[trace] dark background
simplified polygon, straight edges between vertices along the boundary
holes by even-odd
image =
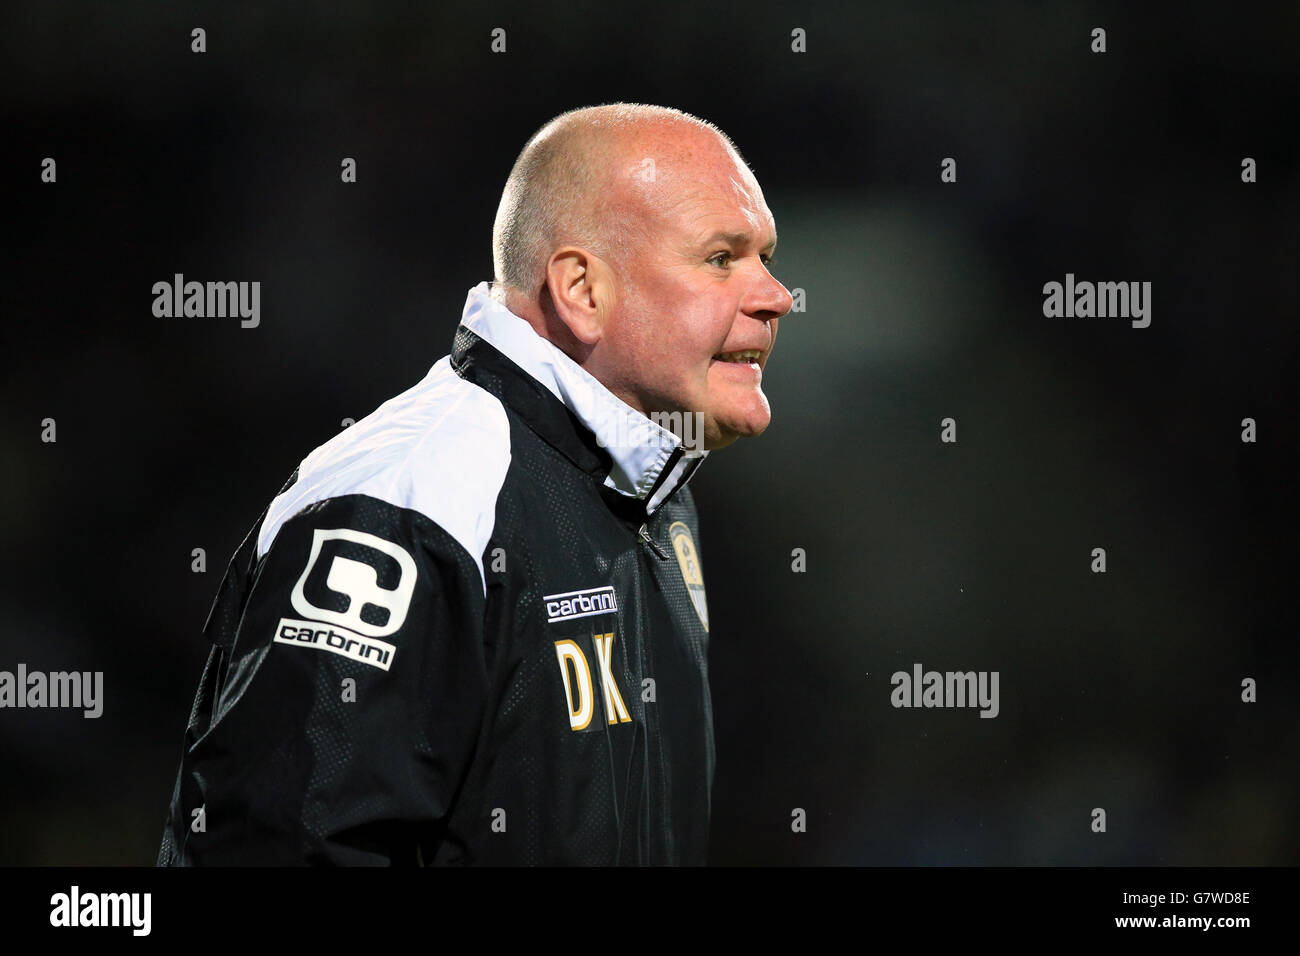
[[[469,287],[491,276],[490,231],[502,185],[527,136],[563,109],[619,100],[673,105],[713,121],[733,137],[760,180],[782,236],[774,274],[807,294],[807,312],[787,316],[764,384],[775,414],[766,435],[716,453],[694,480],[712,623],[711,667],[718,751],[711,862],[722,864],[1293,864],[1299,861],[1296,632],[1291,571],[1300,198],[1297,169],[1300,7],[1278,5],[912,4],[289,5],[251,10],[181,2],[7,6],[2,17],[6,254],[0,668],[104,670],[106,712],[0,710],[0,864],[153,863],[206,648],[199,632],[229,556],[298,461],[340,428],[415,382],[447,351]],[[1001,712],[893,709],[888,675],[916,663],[939,670],[999,670]],[[262,325],[242,330],[237,319],[155,319],[151,286],[173,276],[262,282]],[[1152,323],[1042,316],[1042,285],[1077,278],[1153,282]],[[58,160],[58,184],[39,182],[43,157]],[[359,182],[339,182],[342,157],[357,159]],[[939,442],[940,421],[958,420],[958,444]],[[940,183],[939,162],[957,158],[958,183]],[[1108,573],[1090,573],[1092,548],[1107,548]],[[207,29],[208,53],[189,52],[194,26]],[[1239,700],[1245,676],[1259,681],[1258,704]],[[1239,441],[1245,416],[1258,420],[1258,444]],[[1108,53],[1089,52],[1095,26],[1107,29]],[[1258,161],[1258,183],[1240,182],[1244,156]],[[1108,832],[1091,832],[1091,808],[1106,808]],[[57,444],[39,440],[43,418],[57,419]],[[807,53],[790,52],[792,28],[807,30]],[[792,548],[807,549],[807,573],[791,572]],[[496,26],[507,29],[507,53],[489,52]],[[207,549],[207,573],[190,571],[194,547]],[[807,833],[790,831],[793,808],[807,810]]]

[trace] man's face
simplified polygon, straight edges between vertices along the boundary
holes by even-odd
[[[623,275],[610,319],[601,342],[600,362],[610,388],[642,412],[702,412],[705,448],[714,449],[765,431],[772,413],[760,384],[776,338],[779,318],[791,309],[791,294],[767,270],[776,242],[775,223],[753,174],[714,138],[695,136],[684,150],[655,155],[655,182],[644,187],[636,208],[644,214],[645,238],[635,243],[630,262],[618,264]]]

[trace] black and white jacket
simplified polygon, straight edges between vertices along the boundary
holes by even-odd
[[[687,450],[677,435],[634,410],[492,297],[486,281],[471,289],[452,349],[420,382],[307,455],[231,561],[203,631],[212,646],[189,721],[158,864],[703,864],[707,853],[714,746],[707,666],[708,623],[696,512],[687,483],[708,452]]]

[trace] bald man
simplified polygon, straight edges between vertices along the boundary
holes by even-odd
[[[419,382],[305,457],[232,559],[204,629],[212,645],[186,733],[158,864],[703,864],[707,858],[714,748],[707,666],[709,621],[698,519],[688,483],[710,452],[766,429],[771,413],[760,383],[791,295],[769,272],[776,227],[757,182],[731,141],[710,123],[676,110],[637,104],[612,104],[566,112],[539,129],[521,152],[505,186],[493,233],[495,281],[471,288],[452,348]]]

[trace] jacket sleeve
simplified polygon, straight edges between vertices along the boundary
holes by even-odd
[[[283,524],[265,556],[257,557],[256,527],[232,561],[204,631],[213,644],[186,732],[184,752],[159,859],[159,865],[248,864],[415,864],[431,857],[473,754],[485,706],[487,684],[482,643],[483,597],[480,567],[459,543],[425,515],[364,495],[347,495],[312,504]]]

